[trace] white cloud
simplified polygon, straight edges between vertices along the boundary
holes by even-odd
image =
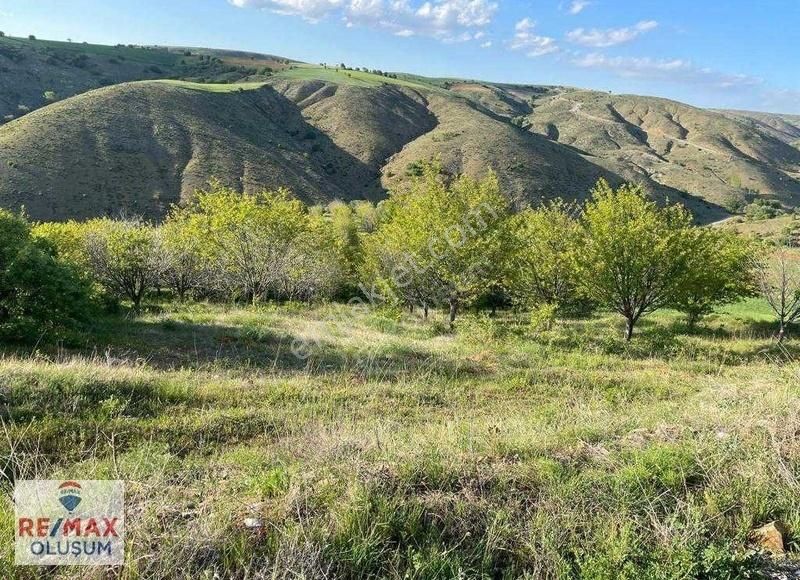
[[[483,35],[482,29],[491,23],[499,5],[492,0],[427,0],[423,2],[413,0],[229,0],[234,6],[260,8],[281,14],[298,16],[313,22],[329,17],[340,17],[348,27],[357,25],[389,30],[399,36],[429,36],[445,42],[460,42],[480,39]]]
[[[528,17],[516,23],[515,34],[510,43],[511,50],[524,51],[527,56],[532,57],[537,57],[556,52],[560,50],[554,38],[536,34],[534,30],[537,24]]]
[[[613,29],[595,29],[587,30],[583,28],[578,28],[567,33],[567,39],[572,42],[586,46],[598,48],[603,48],[617,45],[628,42],[649,31],[655,29],[658,25],[657,21],[649,20],[639,22],[633,26]]]
[[[800,90],[788,89],[769,89],[761,92],[761,102],[760,107],[766,110],[781,113],[800,114]]]
[[[233,5],[241,8],[246,7],[260,7],[268,9],[280,14],[301,16],[307,20],[316,21],[332,13],[343,4],[343,0],[229,0]]]
[[[492,47],[493,46],[493,42],[491,41],[486,41],[480,45],[481,47],[482,48],[487,49]]]
[[[568,13],[572,15],[576,15],[582,12],[585,8],[592,3],[587,0],[573,0],[570,5],[568,9]]]
[[[572,63],[578,67],[601,69],[610,71],[622,77],[669,81],[715,89],[750,88],[760,85],[762,80],[751,76],[725,73],[702,67],[697,66],[690,61],[679,59],[654,59],[647,57],[609,57],[603,54],[591,53],[573,59]]]

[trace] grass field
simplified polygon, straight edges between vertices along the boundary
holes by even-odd
[[[14,46],[25,49],[54,50],[62,53],[83,54],[88,54],[100,56],[122,58],[137,62],[167,66],[174,65],[182,56],[178,53],[171,52],[163,48],[149,48],[137,46],[117,45],[113,46],[76,42],[68,42],[42,39],[30,40],[26,38],[18,38],[7,36],[0,38],[0,45]]]
[[[797,346],[776,347],[766,306],[753,300],[713,316],[697,334],[687,335],[678,314],[667,312],[646,320],[632,344],[623,343],[620,321],[610,316],[560,322],[540,332],[510,314],[497,320],[473,314],[463,317],[455,334],[448,333],[439,313],[427,324],[414,315],[356,309],[338,305],[238,307],[163,304],[134,319],[108,318],[76,345],[55,350],[7,350],[0,363],[2,418],[3,500],[0,506],[1,533],[10,538],[13,519],[10,482],[15,478],[117,478],[126,480],[128,533],[126,568],[108,575],[125,578],[679,578],[741,578],[766,565],[747,541],[752,528],[779,518],[789,526],[788,549],[797,549],[800,462]],[[40,578],[35,569],[12,569],[11,542],[1,543],[0,577]],[[52,578],[101,578],[101,570],[61,568]],[[300,338],[313,346],[310,358],[301,361],[291,354],[292,343]],[[253,518],[261,527],[245,528],[245,518]]]
[[[155,80],[153,81],[137,81],[140,83],[159,83],[177,87],[206,92],[219,93],[228,93],[253,90],[257,90],[265,85],[265,82],[234,83],[227,84],[215,83],[201,83],[177,80]]]
[[[276,78],[282,78],[298,80],[320,80],[340,84],[367,87],[376,87],[385,84],[391,84],[429,92],[429,91],[444,92],[444,90],[432,83],[426,83],[421,76],[415,79],[401,77],[393,78],[367,72],[339,69],[314,65],[300,64],[292,68],[284,69],[276,74]]]

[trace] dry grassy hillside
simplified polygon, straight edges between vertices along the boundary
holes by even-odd
[[[377,191],[376,172],[346,152],[304,120],[293,103],[269,87],[212,93],[207,86],[153,81],[127,84],[101,89],[47,107],[0,128],[0,186],[3,207],[24,207],[34,219],[80,218],[124,212],[159,218],[170,205],[215,177],[246,191],[267,187],[289,186],[308,202],[368,197]]]
[[[399,153],[389,160],[384,170],[384,184],[390,189],[396,187],[414,171],[416,160],[439,156],[446,171],[453,173],[482,174],[490,167],[497,172],[505,191],[518,204],[554,197],[579,198],[586,194],[600,176],[616,181],[618,177],[592,164],[569,148],[524,131],[508,122],[489,114],[468,100],[440,95],[431,95],[429,106],[439,122],[435,129],[409,144]]]
[[[169,205],[187,196],[213,176],[246,191],[285,184],[307,202],[382,197],[419,171],[419,161],[438,157],[448,172],[479,174],[495,170],[508,194],[518,206],[553,197],[583,199],[598,177],[639,182],[658,199],[684,202],[703,223],[723,219],[728,200],[741,196],[775,198],[789,208],[800,203],[800,150],[792,145],[800,136],[800,118],[756,113],[707,111],[659,98],[618,95],[561,87],[521,86],[418,77],[307,65],[268,55],[190,48],[152,49],[0,39],[0,110],[11,110],[19,100],[40,98],[45,87],[59,86],[60,96],[83,93],[26,114],[0,127],[0,206],[25,208],[35,220],[129,213],[161,218]],[[204,83],[188,83],[177,80],[120,84],[84,93],[91,87],[149,75],[202,79]],[[216,76],[250,83],[208,83]]]
[[[164,78],[226,82],[246,80],[261,80],[292,63],[288,60],[268,55],[231,51],[205,49],[128,46],[124,45],[111,46],[7,37],[0,37],[0,123],[12,117],[21,117],[28,111],[49,104],[44,92],[52,92],[55,99],[63,99],[92,89],[130,81]]]
[[[593,157],[599,165],[622,174],[637,173],[651,181],[682,191],[693,193],[713,203],[724,203],[725,196],[744,190],[795,205],[800,201],[800,151],[772,135],[717,113],[658,98],[608,94],[589,91],[566,91],[534,99],[534,111],[523,122],[529,130],[574,147]]]
[[[328,83],[320,81],[283,81],[275,84],[275,88],[290,99],[299,107],[307,121],[326,133],[341,148],[378,172],[387,158],[399,151],[408,143],[437,127],[437,119],[428,107],[428,100],[418,91],[406,87],[385,85],[372,88]]]
[[[776,138],[788,143],[792,144],[796,147],[800,146],[800,115],[788,115],[743,111],[718,111],[726,116],[744,124],[749,127],[769,134]]]

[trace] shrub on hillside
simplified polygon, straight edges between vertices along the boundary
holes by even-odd
[[[630,340],[636,323],[644,316],[665,307],[673,307],[687,314],[689,326],[693,327],[700,318],[712,312],[716,306],[734,302],[755,292],[755,280],[751,245],[731,232],[719,229],[701,228],[692,225],[690,214],[680,206],[659,207],[636,186],[624,185],[615,191],[601,179],[583,213],[584,241],[577,255],[581,291],[589,298],[623,315],[626,320],[626,339]]]
[[[736,191],[725,195],[722,202],[722,207],[731,214],[739,214],[744,212],[746,207],[748,204],[748,197],[744,192]]]
[[[159,241],[154,228],[137,220],[114,220],[104,219],[90,222],[84,240],[87,263],[94,279],[112,294],[120,298],[126,298],[133,303],[134,309],[138,310],[144,297],[159,283],[161,270],[163,265],[160,258]]]
[[[785,213],[784,209],[780,202],[776,200],[760,199],[756,199],[751,204],[747,205],[744,211],[747,218],[754,221],[758,221],[775,218]]]
[[[0,338],[24,341],[57,339],[71,334],[79,324],[87,320],[91,313],[88,286],[73,268],[57,258],[54,248],[44,241],[32,236],[30,227],[26,220],[5,210],[0,210]]]
[[[691,330],[701,318],[712,313],[716,306],[733,302],[754,294],[756,283],[752,257],[755,251],[752,244],[732,231],[719,228],[690,228],[685,234],[686,261],[671,302],[671,306],[686,314],[688,324]]]

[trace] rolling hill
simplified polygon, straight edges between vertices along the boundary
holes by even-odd
[[[291,61],[276,56],[232,51],[174,47],[169,48],[125,45],[109,46],[0,36],[0,119],[15,118],[49,103],[44,93],[51,92],[54,98],[66,98],[95,88],[136,80],[171,78],[193,81],[221,82],[262,80],[274,72],[291,65]]]
[[[479,174],[493,168],[514,204],[521,206],[552,197],[583,199],[596,179],[640,181],[656,198],[684,202],[702,222],[724,218],[727,197],[738,195],[776,199],[790,208],[800,203],[800,150],[792,145],[800,136],[798,117],[731,111],[710,111],[659,98],[612,94],[561,87],[507,85],[306,65],[275,56],[192,48],[109,47],[0,38],[0,107],[19,109],[12,120],[0,127],[0,206],[25,209],[35,220],[135,213],[159,220],[171,203],[184,199],[214,176],[243,191],[286,185],[305,201],[315,203],[335,199],[379,199],[418,171],[418,161],[438,156],[447,172]],[[42,94],[45,89],[65,98],[27,113],[13,103]]]

